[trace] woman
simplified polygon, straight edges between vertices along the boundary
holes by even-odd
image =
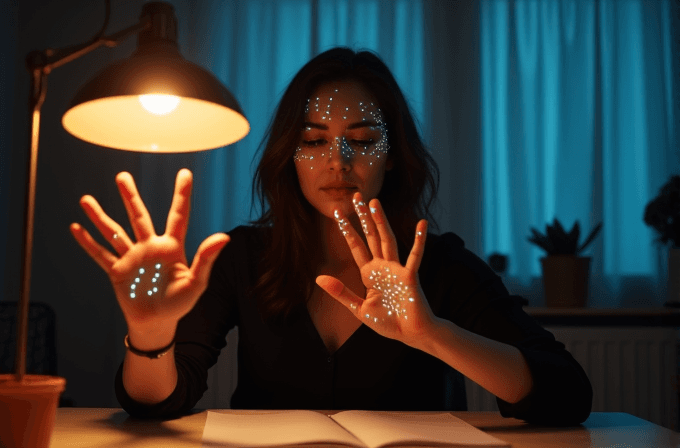
[[[437,169],[423,146],[402,93],[386,66],[374,54],[337,48],[313,58],[293,79],[277,109],[254,181],[263,214],[254,224],[211,236],[201,244],[190,268],[184,253],[192,179],[189,170],[179,171],[165,234],[157,236],[130,174],[120,173],[116,179],[135,234],[133,241],[89,195],[80,200],[85,212],[117,252],[116,256],[101,246],[78,224],[71,225],[75,238],[109,275],[128,325],[127,352],[116,379],[118,401],[133,416],[163,416],[188,412],[206,391],[207,369],[215,363],[230,328],[239,326],[238,385],[231,402],[233,408],[384,409],[433,410],[465,408],[460,389],[451,386],[459,371],[497,396],[501,414],[537,423],[568,425],[585,421],[591,409],[592,389],[584,371],[562,345],[523,312],[519,298],[510,296],[498,277],[453,234],[427,234],[429,207],[436,193]]]

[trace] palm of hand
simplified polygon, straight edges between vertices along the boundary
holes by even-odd
[[[177,321],[190,310],[190,302],[183,298],[191,295],[195,281],[187,264],[184,249],[180,242],[167,235],[154,235],[148,240],[136,243],[111,266],[110,277],[118,302],[128,320],[132,323],[142,323],[155,318]]]
[[[429,308],[423,303],[424,297],[417,275],[398,263],[375,259],[362,268],[362,278],[367,289],[365,299],[361,304],[359,315],[364,323],[384,336],[394,339],[406,341],[417,339],[421,333],[429,313]]]

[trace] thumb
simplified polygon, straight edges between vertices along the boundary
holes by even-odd
[[[217,257],[226,244],[230,241],[230,237],[224,233],[217,233],[206,238],[200,245],[195,255],[190,269],[195,279],[197,279],[199,284],[203,285],[207,284],[211,269]]]
[[[334,277],[326,275],[321,275],[316,278],[316,283],[330,295],[339,302],[351,310],[355,315],[360,310],[363,302],[363,300],[355,294],[340,281]]]

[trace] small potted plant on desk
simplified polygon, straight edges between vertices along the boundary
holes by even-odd
[[[584,257],[578,256],[595,238],[601,229],[602,223],[598,224],[591,232],[583,244],[579,245],[580,229],[578,220],[567,234],[559,221],[555,218],[552,225],[546,225],[546,233],[542,234],[535,229],[531,228],[532,236],[527,240],[546,251],[547,256],[541,259],[546,307],[560,307],[565,308],[585,307],[587,302],[590,265],[591,257]]]
[[[658,195],[646,205],[644,213],[644,222],[655,230],[658,236],[657,243],[663,246],[669,246],[668,258],[667,301],[664,305],[668,307],[680,308],[680,176],[672,176],[672,177],[661,189]]]

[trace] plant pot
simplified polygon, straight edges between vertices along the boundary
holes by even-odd
[[[544,294],[547,308],[577,308],[586,306],[588,296],[590,267],[591,257],[581,257],[570,255],[552,255],[540,259],[542,265],[543,275]]]
[[[0,446],[8,448],[49,448],[51,435],[53,430],[59,398],[65,388],[66,380],[60,377],[41,375],[24,375],[22,381],[18,382],[14,374],[1,374],[0,379]]]

